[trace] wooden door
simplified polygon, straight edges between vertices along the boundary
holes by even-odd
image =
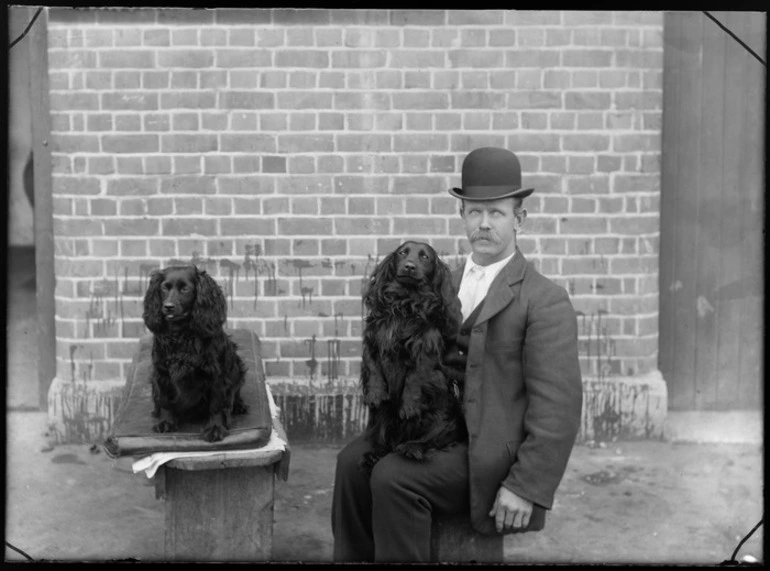
[[[759,409],[762,405],[763,309],[764,297],[764,144],[766,67],[702,12],[669,12],[664,17],[664,50],[660,264],[659,367],[668,385],[670,410],[724,410]],[[764,14],[743,12],[713,12],[714,16],[764,59],[767,23]]]

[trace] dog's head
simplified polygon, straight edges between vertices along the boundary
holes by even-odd
[[[439,307],[449,321],[454,321],[459,312],[456,292],[451,281],[451,270],[439,257],[436,252],[428,243],[407,240],[384,258],[374,270],[364,293],[364,303],[369,309],[384,308],[401,294],[408,295],[418,294],[433,307]]]
[[[188,266],[172,266],[152,273],[149,286],[145,295],[143,318],[148,329],[154,333],[185,328],[200,336],[206,337],[212,335],[223,326],[226,320],[226,302],[221,288],[205,270],[200,270],[194,265]]]

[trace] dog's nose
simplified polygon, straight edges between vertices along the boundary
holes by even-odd
[[[174,304],[170,302],[167,302],[163,304],[164,309],[171,310],[174,308]]]
[[[405,270],[409,271],[410,272],[414,272],[416,268],[415,264],[412,262],[406,262],[404,266]]]

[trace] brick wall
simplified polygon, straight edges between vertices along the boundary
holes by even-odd
[[[458,185],[463,156],[478,145],[504,146],[520,155],[526,183],[538,189],[525,203],[530,215],[519,244],[525,255],[570,292],[579,317],[581,361],[586,378],[641,375],[657,369],[659,195],[662,82],[662,14],[655,12],[316,10],[76,10],[50,9],[49,48],[52,130],[58,376],[64,379],[97,380],[123,376],[144,327],[140,308],[150,270],[179,261],[196,261],[216,277],[229,298],[229,326],[254,329],[262,340],[265,371],[272,381],[354,382],[359,369],[362,283],[377,261],[406,237],[429,240],[453,268],[469,250],[449,187]]]

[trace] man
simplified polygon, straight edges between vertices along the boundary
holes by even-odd
[[[440,452],[426,462],[415,462],[392,453],[379,461],[368,480],[357,467],[359,459],[368,446],[362,436],[347,445],[338,456],[332,512],[335,561],[428,561],[430,554],[430,529],[433,515],[469,512],[474,530],[486,534],[542,530],[545,523],[545,510],[552,508],[554,493],[562,479],[579,426],[582,406],[582,387],[577,348],[577,320],[566,291],[537,272],[524,258],[516,244],[516,236],[527,216],[521,202],[535,190],[522,188],[520,164],[514,153],[504,149],[487,147],[474,150],[463,161],[461,187],[448,191],[461,200],[460,212],[472,251],[464,267],[453,272],[464,320],[455,348],[446,356],[447,363],[465,370],[464,406],[470,441]]]

